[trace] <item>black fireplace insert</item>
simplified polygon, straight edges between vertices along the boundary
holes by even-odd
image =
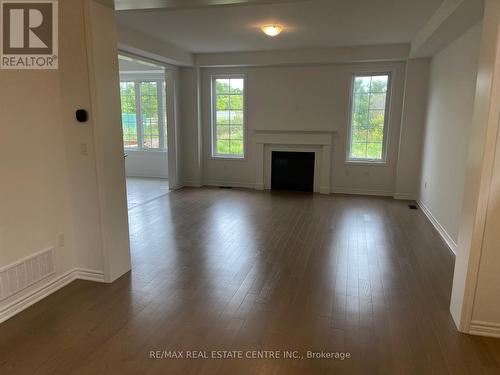
[[[271,177],[271,189],[276,190],[287,190],[309,192],[313,192],[314,178],[314,172],[315,152],[295,152],[273,151],[272,154]]]

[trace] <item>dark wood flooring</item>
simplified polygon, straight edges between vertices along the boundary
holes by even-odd
[[[0,374],[367,374],[500,374],[500,340],[463,335],[457,332],[449,312],[449,306],[454,258],[420,210],[408,210],[407,203],[386,198],[266,192],[204,188],[183,190],[171,193],[130,210],[130,228],[134,270],[111,285],[76,281],[0,326]],[[307,359],[150,359],[150,350],[251,350],[272,350],[350,352],[349,360]]]

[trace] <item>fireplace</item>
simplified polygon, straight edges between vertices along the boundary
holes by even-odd
[[[289,190],[296,191],[313,192],[314,182],[314,176],[315,152],[299,152],[277,151],[272,151],[271,174],[271,189],[276,190]]]
[[[255,189],[259,190],[272,189],[271,177],[272,173],[272,152],[279,152],[314,153],[314,166],[310,169],[313,173],[313,191],[324,194],[330,194],[330,173],[331,169],[333,137],[337,132],[335,130],[331,131],[315,130],[311,129],[305,130],[291,130],[253,129],[254,135],[253,139],[254,145],[256,176]]]

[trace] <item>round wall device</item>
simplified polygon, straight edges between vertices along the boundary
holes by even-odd
[[[88,114],[86,110],[82,109],[78,109],[77,111],[76,109],[76,120],[79,122],[86,122],[88,119]]]

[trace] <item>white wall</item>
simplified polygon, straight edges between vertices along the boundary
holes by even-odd
[[[134,151],[124,150],[127,155],[125,161],[126,175],[132,177],[168,178],[168,159],[166,151]]]
[[[86,14],[87,18],[86,30],[88,57],[90,76],[91,107],[93,111],[97,177],[100,205],[101,231],[103,247],[102,251],[105,281],[113,281],[131,269],[127,203],[123,149],[123,138],[121,122],[117,37],[114,7],[112,2],[107,6],[96,1],[89,1]]]
[[[1,177],[0,192],[0,268],[55,244],[57,233],[65,233],[68,237],[66,248],[57,248],[57,275],[62,274],[73,265],[73,251],[71,237],[72,227],[70,219],[69,196],[63,126],[60,116],[61,109],[58,71],[28,71],[0,70],[0,103],[1,125],[0,150],[0,173]]]
[[[252,147],[254,129],[337,130],[333,145],[331,181],[332,192],[344,192],[389,195],[393,195],[394,191],[399,142],[404,78],[404,62],[387,63],[322,65],[318,66],[296,66],[202,69],[201,93],[203,122],[203,184],[255,187],[256,156]],[[351,77],[353,72],[382,72],[391,71],[393,75],[393,82],[389,123],[388,164],[383,166],[347,165],[345,161]],[[245,74],[247,79],[247,152],[245,160],[218,160],[211,157],[210,75],[230,72]],[[196,166],[186,165],[186,175],[194,175]],[[194,126],[192,121],[182,126]]]
[[[500,139],[498,136],[495,148],[496,150],[492,173],[489,197],[487,205],[486,218],[484,229],[484,236],[479,267],[476,292],[472,316],[472,323],[486,324],[495,329],[496,337],[500,337],[500,300],[499,296],[500,280],[500,215]],[[498,123],[498,104],[496,104],[497,114],[497,125]],[[499,97],[497,90],[497,98]]]
[[[202,156],[201,143],[202,136],[199,94],[199,82],[200,72],[199,68],[182,68],[180,71],[180,83],[179,87],[180,97],[180,109],[181,127],[182,131],[181,138],[182,145],[181,150],[182,154],[181,161],[182,176],[183,184],[189,186],[201,186],[201,160]]]
[[[406,65],[405,86],[403,110],[401,130],[399,142],[399,154],[397,167],[395,193],[395,197],[401,199],[410,199],[415,200],[418,195],[420,181],[422,140],[425,127],[428,86],[430,59],[409,59]]]
[[[481,34],[481,24],[478,24],[435,56],[431,60],[428,102],[428,106],[422,158],[422,166],[419,201],[435,220],[454,251],[457,243],[464,185],[468,139],[471,129],[472,114]]]
[[[59,67],[58,71],[62,105],[62,128],[64,132],[64,139],[62,143],[66,149],[67,167],[69,185],[71,220],[74,239],[73,243],[75,256],[75,265],[88,270],[103,271],[100,213],[98,189],[96,183],[97,179],[96,160],[94,142],[93,112],[87,124],[76,122],[74,110],[78,108],[91,109],[91,100],[89,90],[89,71],[86,48],[82,48],[87,42],[85,32],[85,18],[82,13],[82,0],[71,0],[64,4],[60,3],[60,30],[65,33],[59,37],[60,52]],[[87,155],[82,155],[81,148],[83,144],[87,149]]]

